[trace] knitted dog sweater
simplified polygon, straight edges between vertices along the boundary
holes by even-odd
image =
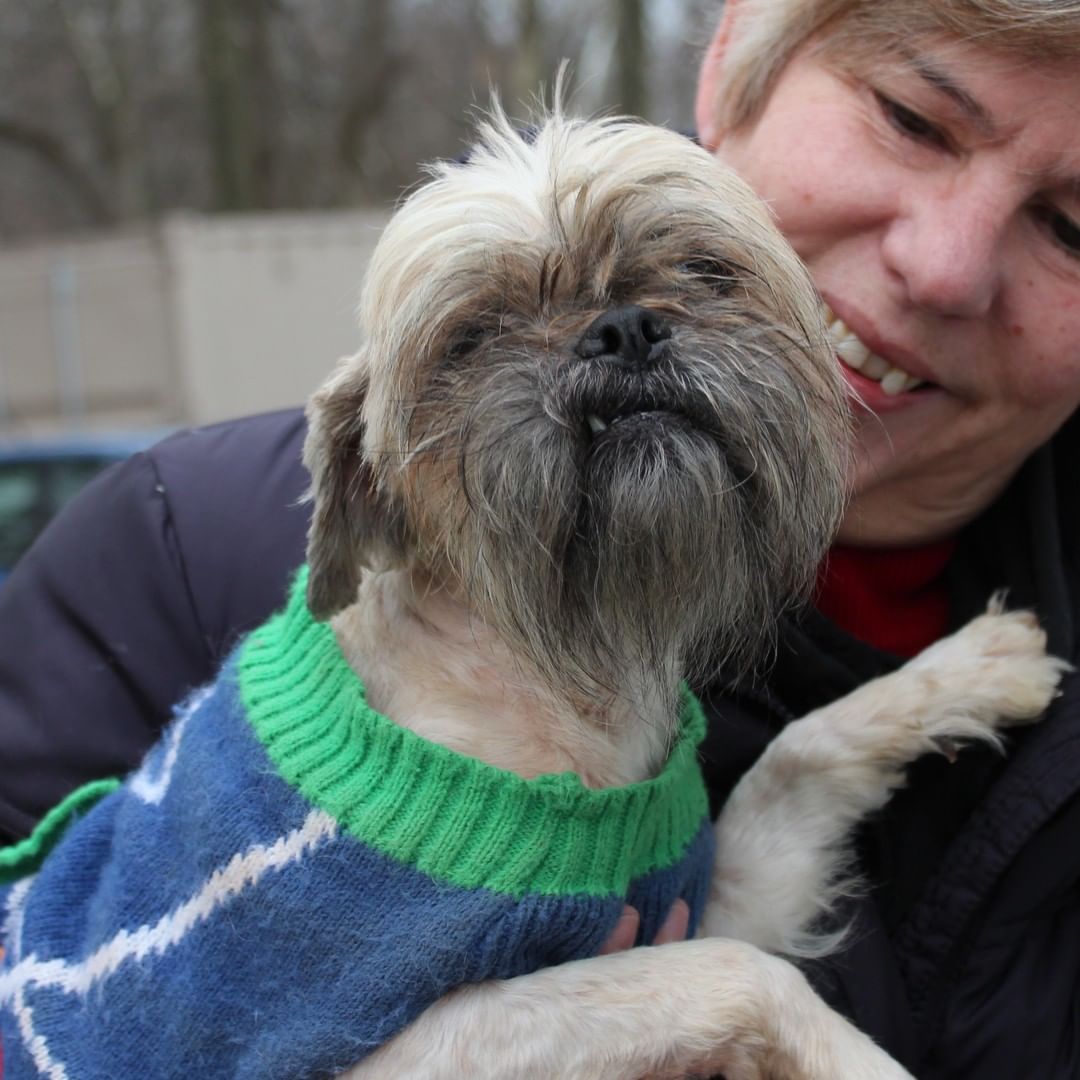
[[[509,977],[597,952],[627,901],[639,909],[647,942],[677,896],[687,899],[695,923],[706,897],[713,852],[705,789],[695,759],[705,720],[687,693],[679,738],[660,776],[618,789],[588,790],[574,774],[547,775],[528,781],[425,741],[371,710],[329,627],[313,620],[304,603],[306,575],[300,572],[286,608],[240,645],[215,683],[191,696],[140,768],[124,782],[100,782],[79,790],[45,819],[30,840],[0,852],[4,956],[0,985],[5,1080],[155,1080],[178,1077],[290,1079],[336,1075],[388,1039],[448,990],[461,983]]]

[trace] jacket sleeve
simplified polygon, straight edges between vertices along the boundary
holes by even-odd
[[[37,820],[73,788],[98,777],[123,775],[137,764],[171,714],[171,706],[192,688],[209,680],[233,643],[281,604],[290,574],[301,561],[308,514],[298,503],[307,483],[299,458],[305,424],[298,409],[179,433],[96,478],[47,529],[0,590],[0,840],[24,837]]]

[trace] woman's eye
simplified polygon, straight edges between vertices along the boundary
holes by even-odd
[[[694,278],[709,286],[715,293],[722,294],[729,292],[736,281],[735,268],[721,260],[706,256],[697,256],[678,264],[677,269],[680,273]]]
[[[1036,217],[1045,227],[1058,245],[1065,249],[1067,253],[1076,258],[1080,258],[1080,224],[1059,210],[1055,206],[1038,206],[1035,211]]]
[[[948,147],[948,138],[942,130],[919,114],[876,90],[874,95],[886,119],[893,128],[905,137],[932,145],[942,147]]]

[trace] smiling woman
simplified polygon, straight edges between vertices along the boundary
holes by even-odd
[[[769,202],[785,234],[808,265],[826,305],[842,368],[856,399],[859,442],[854,497],[841,534],[846,542],[882,546],[923,543],[950,536],[992,503],[1031,452],[1046,441],[1080,403],[1080,200],[1080,74],[1074,61],[1049,60],[1035,67],[1012,51],[973,45],[928,32],[873,56],[865,43],[852,52],[827,35],[803,45],[778,77],[766,102],[744,121],[727,129],[712,117],[728,39],[718,37],[700,87],[699,120],[704,139]],[[740,6],[729,6],[726,33],[738,34]]]

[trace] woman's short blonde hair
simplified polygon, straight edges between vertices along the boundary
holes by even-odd
[[[845,48],[873,49],[883,56],[918,39],[944,34],[1033,61],[1068,60],[1080,61],[1080,0],[740,0],[731,38],[727,43],[715,102],[721,127],[731,129],[753,118],[764,103],[777,77],[798,48],[811,39],[838,56]]]

